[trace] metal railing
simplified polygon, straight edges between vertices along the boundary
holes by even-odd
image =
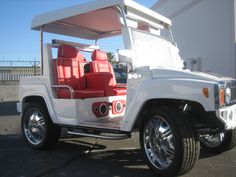
[[[34,74],[24,74],[10,73],[0,73],[0,81],[19,81],[21,77],[32,76],[34,76]]]
[[[40,68],[39,66],[40,62],[38,61],[1,61],[0,59],[0,81],[19,81],[21,77],[32,76],[36,75],[40,75]]]

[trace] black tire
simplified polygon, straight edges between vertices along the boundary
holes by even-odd
[[[196,132],[193,127],[188,116],[179,112],[174,108],[168,107],[161,107],[151,111],[144,119],[140,131],[140,140],[141,150],[148,165],[156,175],[161,176],[167,177],[185,174],[193,168],[197,161],[199,157],[200,145]],[[166,163],[161,163],[161,159],[162,160],[166,158]],[[152,122],[154,125],[154,121],[156,126],[152,126]],[[162,129],[164,132],[160,133]],[[151,134],[155,131],[155,134]],[[158,126],[156,123],[159,123]],[[162,155],[164,154],[167,156]],[[152,159],[157,158],[154,160]]]
[[[49,114],[47,109],[43,104],[37,103],[27,103],[24,108],[21,121],[21,127],[23,136],[27,143],[31,148],[40,150],[43,149],[48,149],[54,146],[57,142],[60,136],[60,127],[59,127],[52,122]]]
[[[212,153],[218,154],[223,152],[226,151],[233,149],[236,145],[236,129],[232,129],[234,130],[230,130],[211,136],[215,137],[219,136],[221,134],[222,139],[218,139],[219,142],[214,142],[210,141],[209,143],[209,136],[208,138],[204,136],[200,138],[201,147],[205,150]]]

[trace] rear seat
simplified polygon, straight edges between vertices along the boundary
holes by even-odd
[[[56,94],[58,98],[70,99],[72,94],[74,98],[83,99],[87,98],[102,97],[104,96],[104,90],[100,89],[92,88],[87,89],[85,86],[84,66],[85,62],[84,56],[78,51],[74,47],[66,45],[61,45],[58,50],[58,58],[53,60],[54,74],[54,83],[57,85],[53,87],[56,88]],[[68,86],[72,88],[73,92],[71,95],[71,91],[67,88]],[[66,87],[62,88],[60,88],[64,86]]]

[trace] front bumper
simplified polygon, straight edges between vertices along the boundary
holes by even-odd
[[[224,107],[217,110],[216,113],[217,117],[223,122],[225,126],[225,130],[233,129],[236,128],[236,104],[233,105]]]

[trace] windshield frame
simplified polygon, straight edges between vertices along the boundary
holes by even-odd
[[[183,62],[180,56],[179,55],[179,50],[176,45],[171,34],[170,33],[170,38],[163,37],[163,36],[151,33],[147,31],[146,31],[133,28],[131,30],[130,28],[130,33],[132,41],[132,51],[133,51],[135,55],[133,56],[132,63],[133,68],[138,68],[148,66],[149,69],[158,68],[163,68],[182,69],[183,67]],[[168,28],[169,32],[171,31]]]

